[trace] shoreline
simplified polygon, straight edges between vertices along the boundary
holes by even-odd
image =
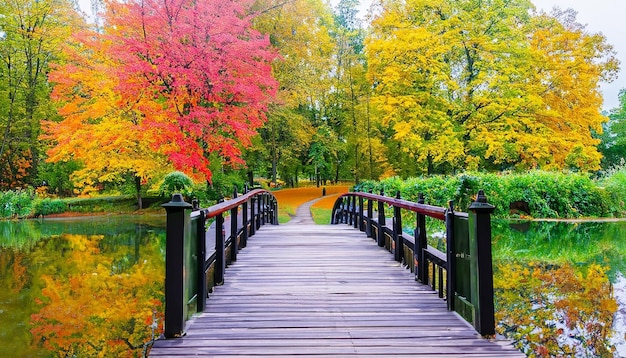
[[[506,218],[500,220],[505,220],[513,222],[554,222],[577,223],[596,222],[600,223],[607,222],[626,222],[626,218],[577,218],[573,219],[555,218],[530,218],[526,219],[522,218]],[[493,218],[499,220],[499,218]]]

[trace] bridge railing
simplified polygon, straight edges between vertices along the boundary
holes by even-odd
[[[336,200],[331,218],[332,224],[345,223],[359,229],[375,240],[380,247],[384,247],[394,254],[395,260],[406,264],[415,274],[416,280],[438,290],[439,296],[446,299],[449,310],[455,311],[471,324],[482,336],[491,336],[495,334],[495,327],[493,293],[493,277],[491,243],[491,214],[496,207],[489,204],[482,190],[468,209],[468,213],[454,211],[451,201],[448,208],[426,205],[422,193],[417,203],[401,199],[399,191],[395,198],[369,193],[352,192],[341,196]],[[427,217],[446,222],[446,252],[441,252],[427,243],[426,221]],[[412,238],[403,231],[402,218],[402,210],[415,213],[415,225]]]
[[[164,337],[175,338],[185,335],[185,322],[195,313],[204,311],[208,294],[214,286],[223,284],[226,265],[237,259],[238,250],[246,246],[248,237],[253,235],[262,225],[269,224],[278,225],[278,207],[276,199],[270,192],[261,189],[247,190],[240,197],[235,187],[233,198],[204,209],[199,208],[197,202],[190,204],[184,201],[181,194],[174,194],[170,202],[162,205],[167,211],[166,238],[165,316]],[[230,225],[225,228],[225,217],[228,213]],[[215,225],[208,227],[213,218]]]

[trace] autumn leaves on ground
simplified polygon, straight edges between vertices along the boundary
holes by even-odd
[[[337,197],[341,194],[348,192],[350,187],[346,185],[339,185],[335,186],[310,187],[278,190],[273,193],[277,199],[279,206],[279,222],[286,222],[295,214],[298,207],[305,203],[317,199],[321,199],[312,205],[311,210],[315,222],[319,224],[322,223],[328,224],[331,222],[325,219],[330,217],[330,212]],[[326,197],[323,196],[323,190],[325,190]]]

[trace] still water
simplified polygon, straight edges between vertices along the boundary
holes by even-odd
[[[165,234],[165,216],[106,216],[74,219],[47,219],[39,221],[0,222],[0,357],[101,356],[142,356],[147,342],[162,331]],[[624,256],[626,252],[626,222],[578,223],[544,222],[513,223],[496,220],[493,224],[494,260],[498,276],[504,268],[511,271],[510,261],[520,263],[521,270],[526,270],[526,262],[543,263],[570,262],[577,267],[584,267],[595,262],[607,267],[613,279],[617,272],[626,272]],[[536,314],[536,304],[531,303],[529,310]]]
[[[73,219],[51,219],[14,222],[0,222],[0,357],[99,356],[141,356],[145,345],[155,333],[158,337],[162,325],[165,242],[165,216],[105,216]]]
[[[605,357],[626,357],[626,281],[623,275],[626,271],[626,222],[521,222],[513,223],[496,221],[493,226],[494,280],[497,332],[512,340],[518,349],[530,356]]]
[[[610,269],[609,275],[613,278],[617,272],[626,273],[626,221],[589,221],[583,222],[541,221],[511,222],[502,220],[496,220],[492,223],[494,260],[505,260],[534,261],[552,263],[568,263],[580,267],[594,263],[606,266]]]

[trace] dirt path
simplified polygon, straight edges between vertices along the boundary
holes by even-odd
[[[324,198],[325,197],[319,198],[304,203],[297,208],[295,216],[292,217],[290,221],[286,223],[290,225],[297,224],[316,224],[313,220],[312,215],[310,209],[313,204],[318,201]]]

